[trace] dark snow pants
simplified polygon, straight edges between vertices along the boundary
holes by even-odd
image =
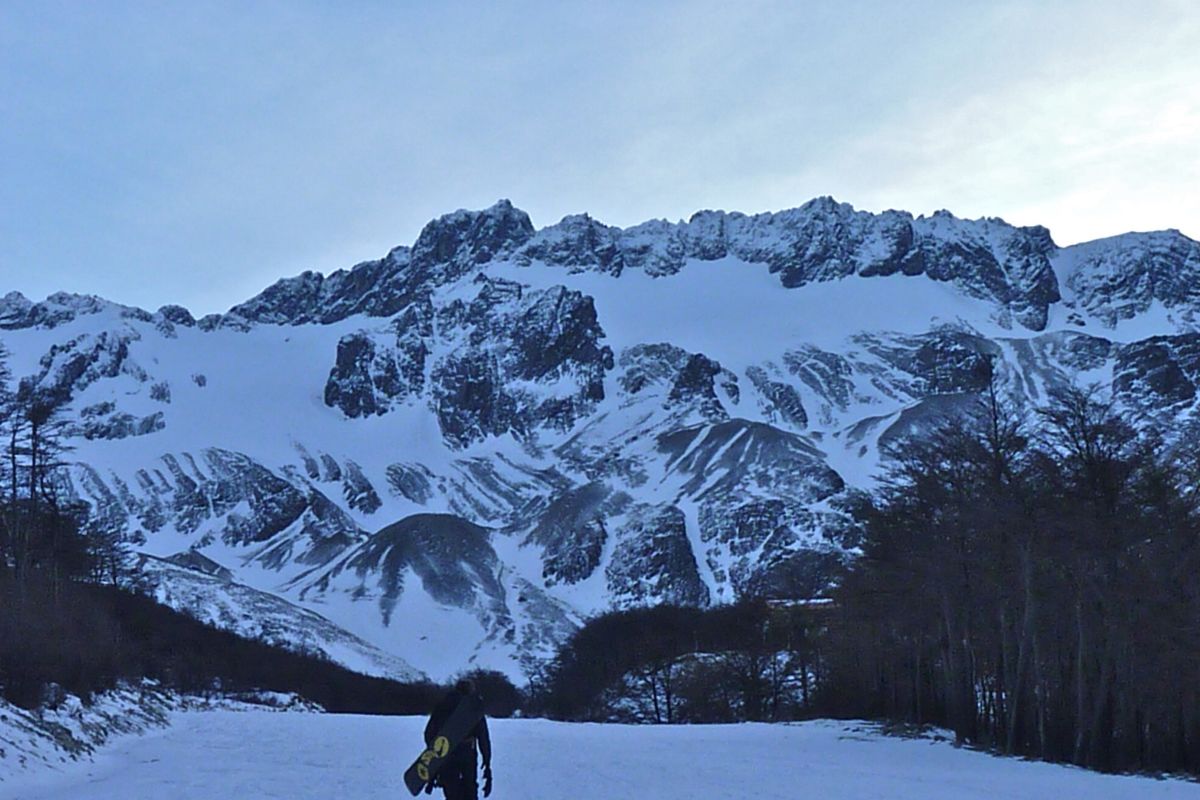
[[[439,772],[438,778],[443,790],[446,800],[478,800],[477,765],[477,755],[473,746],[468,750],[463,748],[465,752],[455,754],[442,768]]]

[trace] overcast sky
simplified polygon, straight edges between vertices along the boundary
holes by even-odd
[[[1046,224],[1060,245],[1133,230],[1176,228],[1200,239],[1200,8],[1193,0],[1048,2],[821,2],[269,3],[0,2],[0,294],[15,288],[38,300],[56,289],[92,293],[152,309],[176,301],[200,314],[227,309],[280,277],[309,269],[330,272],[412,242],[424,223],[441,213],[509,198],[541,227],[577,211],[623,227],[654,217],[680,219],[703,207],[752,212],[793,207],[824,193],[864,209],[1002,217],[1016,224]]]

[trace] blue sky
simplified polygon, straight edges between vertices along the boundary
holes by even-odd
[[[96,3],[0,2],[0,292],[17,289],[37,299],[61,288],[152,308],[178,301],[199,314],[227,309],[285,274],[346,267],[411,241],[432,216],[509,197],[541,226],[580,210],[622,227],[654,217],[682,218],[703,207],[756,212],[789,207],[826,193],[862,208],[999,216],[1019,224],[1046,224],[1061,244],[1123,232],[1174,227],[1200,238],[1200,14],[1192,0],[1125,2],[493,3]]]

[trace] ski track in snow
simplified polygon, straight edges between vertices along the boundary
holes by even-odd
[[[825,800],[1027,800],[1200,798],[1200,783],[1104,775],[1073,768],[1009,759],[956,749],[944,742],[890,738],[871,733],[865,724],[819,721],[794,725],[632,726],[557,723],[541,720],[493,720],[496,799],[687,798],[753,797],[767,800],[816,797]],[[144,736],[123,739],[103,749],[93,763],[74,764],[64,771],[28,776],[0,787],[0,800],[255,800],[259,798],[377,800],[408,797],[400,776],[420,749],[424,718],[223,711],[176,714],[173,727]]]

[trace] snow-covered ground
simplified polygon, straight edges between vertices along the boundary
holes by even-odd
[[[667,727],[564,724],[538,720],[504,720],[493,723],[496,789],[492,797],[588,800],[592,798],[820,798],[824,800],[971,800],[994,798],[1029,800],[1200,798],[1200,784],[1102,775],[1077,769],[999,758],[956,749],[944,742],[882,737],[865,725],[818,721],[806,724]],[[289,800],[383,800],[407,796],[400,776],[419,746],[423,719],[236,711],[177,713],[172,727],[120,740],[100,751],[95,761],[0,783],[0,800],[186,800],[282,798]]]

